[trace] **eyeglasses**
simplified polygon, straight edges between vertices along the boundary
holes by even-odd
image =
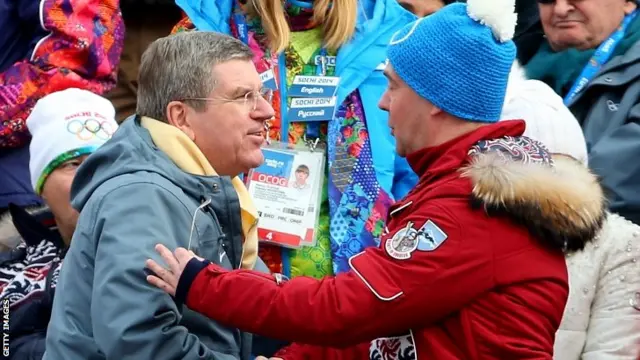
[[[221,98],[185,98],[180,101],[218,101],[226,103],[233,102],[243,102],[243,105],[251,111],[256,111],[258,103],[261,98],[265,100],[269,103],[271,103],[273,96],[273,90],[269,88],[261,88],[260,90],[256,90],[247,92],[244,96],[235,99]]]

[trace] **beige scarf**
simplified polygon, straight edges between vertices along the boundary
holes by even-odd
[[[141,126],[148,130],[155,145],[161,150],[183,171],[191,174],[203,176],[214,176],[218,175],[200,150],[190,138],[176,127],[147,117],[141,117]],[[238,196],[241,210],[241,219],[244,238],[241,266],[244,269],[253,269],[257,258],[258,246],[257,225],[258,213],[245,185],[239,177],[232,178],[232,184]]]

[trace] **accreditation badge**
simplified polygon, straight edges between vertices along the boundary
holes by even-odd
[[[249,172],[247,186],[259,213],[258,234],[260,241],[290,248],[299,248],[303,246],[313,246],[316,242],[316,232],[319,216],[324,173],[325,155],[323,151],[316,150],[312,151],[304,147],[294,147],[273,141],[269,146],[262,148],[265,160],[263,164]]]

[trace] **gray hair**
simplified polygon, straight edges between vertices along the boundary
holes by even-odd
[[[216,84],[212,74],[215,65],[237,59],[251,61],[253,54],[249,47],[235,38],[220,33],[192,31],[194,32],[182,32],[158,39],[151,43],[142,55],[138,78],[137,106],[136,111],[137,115],[150,117],[160,121],[166,122],[166,107],[172,101],[193,98],[207,98]],[[196,101],[191,104],[196,111],[204,111],[206,107],[206,102]]]

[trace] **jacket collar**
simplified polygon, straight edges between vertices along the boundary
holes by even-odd
[[[420,178],[420,182],[425,182],[460,169],[468,160],[468,153],[472,146],[480,141],[500,138],[506,136],[518,136],[522,135],[525,129],[525,121],[517,120],[511,121],[503,121],[493,124],[484,126],[476,130],[456,138],[440,145],[423,149],[407,155],[407,160],[412,169]]]

